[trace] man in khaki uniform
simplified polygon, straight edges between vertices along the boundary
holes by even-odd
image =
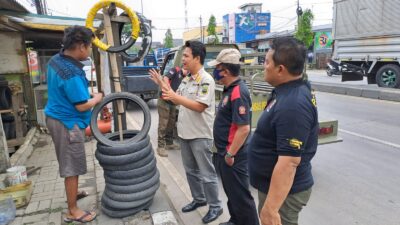
[[[204,70],[203,65],[206,53],[205,47],[201,42],[195,41],[186,41],[182,60],[183,68],[188,70],[191,73],[183,80],[176,93],[164,83],[162,81],[159,74],[155,70],[150,71],[152,79],[162,86],[164,99],[169,100],[180,106],[177,125],[178,135],[180,139],[181,151],[182,159],[193,199],[193,201],[182,208],[182,212],[189,212],[207,204],[209,205],[209,211],[202,219],[203,223],[208,223],[217,219],[223,212],[218,195],[218,181],[215,169],[212,163],[213,127],[215,112],[215,82],[211,75]]]

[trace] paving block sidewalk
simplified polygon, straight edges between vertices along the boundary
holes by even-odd
[[[34,151],[25,164],[28,167],[40,168],[28,176],[29,180],[33,181],[33,191],[31,199],[27,206],[17,210],[17,217],[10,225],[57,225],[64,224],[63,219],[67,211],[67,207],[64,183],[64,179],[59,176],[59,170],[53,144],[50,136],[45,134],[41,134],[34,148]],[[103,171],[94,156],[96,145],[96,141],[93,140],[85,143],[87,162],[87,173],[79,178],[79,190],[86,190],[90,195],[78,201],[78,206],[83,209],[97,209],[98,216],[96,220],[85,224],[92,225],[132,225],[136,224],[145,225],[177,224],[176,220],[168,204],[165,196],[161,187],[156,194],[152,207],[147,211],[143,211],[132,217],[128,217],[121,219],[113,219],[103,214],[100,208],[100,199],[105,186],[103,175]]]

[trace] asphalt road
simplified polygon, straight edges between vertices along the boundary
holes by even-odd
[[[317,97],[320,118],[339,119],[339,136],[343,138],[343,142],[319,146],[317,154],[313,160],[313,173],[315,177],[315,184],[310,202],[304,209],[300,217],[300,224],[319,225],[400,225],[400,172],[398,160],[400,159],[400,103],[324,93],[318,92]],[[185,180],[185,176],[179,150],[169,151],[169,160],[176,169],[175,174],[170,174]],[[149,134],[154,141],[157,137],[157,131],[158,117],[156,107],[156,101],[150,101],[149,105],[152,113],[152,127]],[[223,201],[226,206],[226,197],[221,186],[220,194]],[[225,210],[222,220],[230,218],[225,205]],[[256,193],[252,189],[255,199],[257,199]]]

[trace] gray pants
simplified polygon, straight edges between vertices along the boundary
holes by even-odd
[[[86,174],[87,170],[86,158],[84,142],[84,130],[79,129],[79,128],[76,124],[73,129],[69,130],[59,121],[49,117],[46,117],[46,124],[50,132],[55,148],[57,158],[59,165],[60,176],[63,177],[79,176],[80,175]]]
[[[212,163],[212,155],[211,148],[213,143],[212,139],[204,139],[193,139],[189,140],[185,139],[180,139],[181,151],[182,159],[191,193],[194,201],[199,202],[207,202],[210,207],[221,207],[221,202],[218,196],[218,180],[216,172],[213,164]]]
[[[284,202],[279,210],[279,212],[281,219],[282,225],[298,225],[298,220],[299,214],[302,209],[306,205],[309,200],[310,196],[311,196],[312,188],[310,188],[304,191],[288,195]],[[259,212],[260,213],[263,206],[267,197],[265,193],[258,191],[259,204],[258,208]]]

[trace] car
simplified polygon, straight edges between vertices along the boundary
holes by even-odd
[[[96,86],[97,84],[97,80],[95,68],[93,61],[90,57],[86,60],[80,62],[84,65],[83,70],[85,71],[86,77],[86,78],[89,82],[89,86]]]

